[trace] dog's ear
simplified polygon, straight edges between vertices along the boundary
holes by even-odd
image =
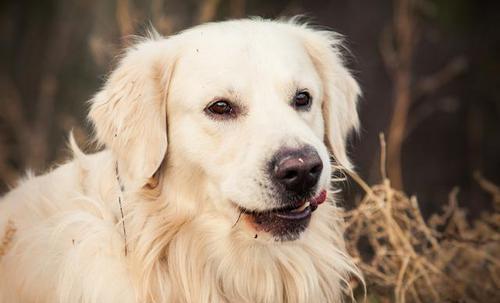
[[[102,88],[91,101],[89,117],[94,126],[98,141],[109,148],[117,159],[121,171],[131,178],[144,184],[153,176],[160,166],[166,154],[167,148],[167,133],[166,100],[169,83],[173,68],[173,60],[169,53],[169,46],[166,40],[153,39],[141,42],[127,50],[117,67],[111,74]]]
[[[294,24],[297,30],[303,39],[304,45],[312,60],[323,82],[323,101],[322,108],[325,127],[325,136],[324,141],[338,164],[346,169],[352,169],[352,165],[346,152],[346,142],[348,134],[359,127],[359,120],[357,110],[357,102],[361,92],[358,84],[351,74],[345,66],[342,60],[341,47],[341,42],[339,37],[335,32],[314,30],[305,25],[300,25]]]

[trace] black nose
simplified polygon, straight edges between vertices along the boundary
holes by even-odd
[[[290,149],[281,151],[276,154],[274,158],[274,167],[273,169],[274,179],[288,191],[300,195],[308,194],[313,189],[317,183],[321,174],[323,167],[322,161],[317,152],[311,147],[305,147],[305,148],[290,150]]]

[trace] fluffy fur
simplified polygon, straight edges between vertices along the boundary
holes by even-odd
[[[140,42],[128,50],[99,93],[92,99],[89,117],[95,128],[96,138],[106,149],[94,154],[83,154],[71,139],[74,156],[71,161],[41,176],[29,176],[0,201],[0,236],[11,226],[16,226],[0,259],[0,303],[59,302],[211,302],[244,303],[341,302],[349,277],[359,274],[345,250],[342,232],[342,221],[332,193],[313,215],[308,227],[296,241],[278,241],[268,234],[253,227],[236,206],[262,211],[275,205],[273,193],[262,167],[279,147],[309,144],[317,150],[325,166],[317,189],[329,189],[331,180],[330,155],[345,169],[351,168],[345,149],[346,136],[358,123],[356,104],[360,88],[342,63],[338,37],[332,32],[316,30],[293,21],[240,20],[202,25],[168,38],[153,37]],[[242,115],[230,121],[219,121],[206,115],[204,108],[214,100],[221,97],[233,100],[242,108]],[[289,104],[290,96],[300,88],[307,88],[315,101],[308,112],[297,112]]]

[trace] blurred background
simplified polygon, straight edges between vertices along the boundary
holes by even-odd
[[[379,132],[385,132],[388,146],[387,152],[388,174],[394,187],[418,196],[423,212],[427,215],[439,209],[453,187],[459,186],[458,204],[466,206],[471,217],[489,209],[491,198],[476,182],[473,173],[478,172],[496,184],[500,184],[500,94],[496,93],[500,85],[500,2],[464,0],[351,0],[347,1],[291,0],[265,1],[226,0],[186,1],[160,0],[139,1],[127,0],[20,0],[0,2],[0,191],[4,192],[29,169],[39,173],[67,156],[66,143],[68,132],[73,129],[80,143],[89,138],[90,130],[86,121],[87,101],[97,91],[116,62],[115,58],[129,43],[131,35],[144,33],[150,23],[162,34],[167,35],[203,22],[250,16],[273,18],[305,14],[316,24],[336,31],[346,36],[349,66],[361,84],[363,96],[359,106],[362,123],[361,134],[352,140],[350,150],[358,172],[367,183],[379,182]],[[357,188],[353,183],[348,190],[349,197],[356,196]]]

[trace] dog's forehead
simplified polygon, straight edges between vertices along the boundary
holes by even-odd
[[[176,68],[176,74],[184,78],[188,76],[191,81],[196,81],[200,86],[225,85],[236,90],[241,86],[247,86],[261,82],[276,85],[292,85],[296,81],[298,86],[308,85],[307,81],[311,82],[317,80],[311,59],[298,35],[294,35],[292,31],[277,26],[262,24],[258,27],[241,26],[241,24],[234,24],[229,23],[216,26],[202,27],[181,35],[177,39],[183,50],[179,56]]]

